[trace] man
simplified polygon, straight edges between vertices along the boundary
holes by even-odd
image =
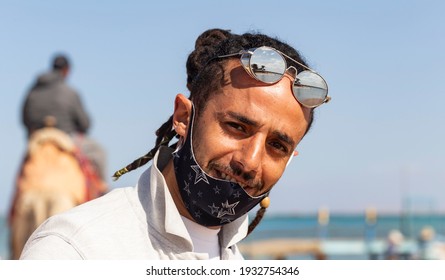
[[[28,139],[37,130],[49,126],[53,126],[70,135],[86,156],[90,159],[97,170],[101,178],[104,178],[106,165],[106,156],[104,151],[100,145],[86,135],[91,125],[90,119],[81,101],[79,94],[65,82],[70,72],[70,64],[66,55],[59,54],[53,58],[51,71],[40,75],[32,87],[27,96],[23,105],[22,115],[22,119],[27,131]]]
[[[45,127],[47,118],[51,116],[55,119],[55,127],[69,134],[76,133],[86,133],[90,127],[90,119],[85,109],[77,92],[67,85],[65,81],[69,74],[70,70],[70,65],[67,57],[63,55],[58,55],[53,58],[52,70],[39,76],[35,84],[31,89],[26,98],[23,108],[23,122],[27,130],[28,137],[36,130]]]
[[[326,83],[318,74],[309,69],[296,51],[284,43],[261,34],[249,34],[237,35],[221,29],[211,29],[199,36],[187,62],[187,86],[191,93],[189,99],[179,93],[175,99],[173,116],[158,129],[156,145],[149,153],[114,174],[116,178],[144,164],[153,158],[153,164],[140,178],[135,188],[127,188],[115,190],[103,197],[48,220],[29,240],[22,254],[23,259],[241,259],[243,257],[235,245],[251,231],[259,219],[255,218],[252,228],[248,229],[247,212],[261,202],[260,217],[268,204],[268,194],[281,176],[290,159],[296,154],[295,148],[308,130],[312,121],[314,108],[329,100]],[[180,141],[168,147],[169,143],[176,135]]]

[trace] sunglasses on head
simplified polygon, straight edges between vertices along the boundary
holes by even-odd
[[[292,89],[295,97],[300,104],[308,108],[314,108],[324,103],[326,103],[331,99],[328,95],[328,87],[326,81],[317,73],[308,67],[279,51],[270,47],[264,46],[247,50],[243,50],[237,53],[219,56],[217,58],[222,58],[240,55],[240,60],[246,72],[253,78],[267,84],[272,84],[280,81],[287,71],[295,78]],[[307,69],[299,73],[294,66],[287,67],[286,58],[297,64]]]

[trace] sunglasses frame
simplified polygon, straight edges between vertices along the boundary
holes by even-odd
[[[254,48],[247,50],[242,50],[237,53],[230,54],[218,56],[217,58],[223,58],[235,56],[240,55],[240,60],[243,67],[248,74],[253,78],[258,81],[268,84],[274,84],[282,79],[286,72],[290,72],[295,79],[293,83],[292,90],[294,96],[297,101],[303,106],[309,108],[315,108],[325,103],[329,102],[332,98],[328,94],[328,87],[327,83],[323,77],[315,71],[303,64],[295,60],[291,57],[285,54],[280,51],[270,47],[262,46],[263,47]],[[276,81],[272,82],[268,82],[264,81],[257,77],[255,73],[252,69],[250,61],[256,50],[265,49],[270,50],[276,52],[280,56],[284,63],[284,69],[283,73],[276,73],[282,76]],[[323,81],[326,86],[326,95],[324,99],[320,103],[313,105],[304,104],[303,102],[299,100],[294,90],[294,86],[298,85],[299,80],[298,75],[307,71],[318,76]],[[287,67],[287,63],[286,58],[306,69],[299,73],[297,69],[293,66]],[[303,85],[306,87],[314,87],[309,85]],[[293,70],[292,73],[288,70]]]

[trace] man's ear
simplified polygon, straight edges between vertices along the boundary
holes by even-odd
[[[190,122],[190,119],[192,107],[192,102],[186,97],[182,94],[177,94],[175,99],[175,103],[173,117],[173,126],[176,132],[179,136],[184,137],[187,135],[188,126]]]

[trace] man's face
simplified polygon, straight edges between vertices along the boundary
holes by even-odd
[[[229,180],[239,183],[251,196],[256,196],[269,191],[282,175],[289,159],[293,154],[294,150],[306,131],[310,116],[309,109],[302,107],[295,99],[292,93],[290,77],[285,77],[277,83],[272,85],[266,85],[250,77],[244,70],[238,60],[229,60],[226,65],[225,77],[230,81],[222,88],[222,92],[213,95],[207,102],[203,111],[199,112],[195,121],[193,136],[194,153],[197,161],[206,172],[213,177]]]

